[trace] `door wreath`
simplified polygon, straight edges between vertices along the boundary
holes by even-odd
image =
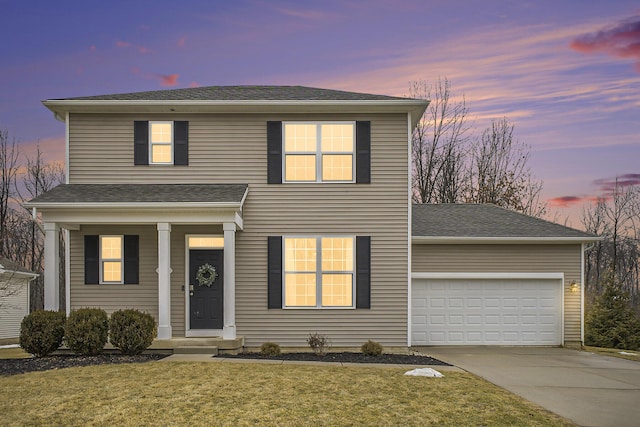
[[[206,263],[201,266],[198,269],[196,277],[196,280],[199,286],[203,286],[210,287],[215,281],[218,276],[218,274],[213,266],[208,263]]]

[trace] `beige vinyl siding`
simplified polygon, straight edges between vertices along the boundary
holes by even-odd
[[[8,272],[0,275],[0,286],[2,289],[2,295],[0,295],[0,340],[5,339],[18,338],[20,333],[20,328],[23,318],[29,314],[29,279],[22,276]]]
[[[236,323],[238,335],[244,336],[246,345],[255,346],[267,341],[274,341],[284,346],[305,346],[308,334],[314,332],[328,335],[334,346],[358,346],[370,338],[389,346],[407,346],[408,230],[408,163],[407,118],[406,114],[328,115],[170,115],[72,114],[70,125],[70,183],[249,183],[249,193],[244,206],[244,230],[236,232]],[[371,309],[325,309],[301,310],[267,309],[267,236],[292,235],[355,235],[371,236]],[[267,184],[266,125],[267,120],[371,120],[371,184]],[[189,166],[133,166],[133,124],[133,120],[189,120]],[[173,225],[171,234],[172,274],[172,323],[174,336],[184,335],[184,293],[180,290],[184,280],[184,236],[188,227]],[[157,265],[157,234],[154,226],[149,228],[154,255]],[[153,289],[153,297],[149,296],[155,314],[157,310],[157,290]],[[112,295],[89,294],[100,298],[118,299],[120,289]],[[78,287],[78,266],[76,262],[72,290]],[[73,245],[78,256],[83,254],[76,240]],[[104,228],[112,233],[116,230],[110,226]],[[152,278],[157,288],[157,275]],[[137,297],[148,298],[141,293]]]
[[[105,309],[108,314],[120,309],[132,308],[150,313],[157,319],[158,309],[157,252],[157,234],[155,226],[107,225],[102,226],[92,225],[83,225],[79,231],[70,231],[70,301],[72,310],[84,307],[99,307]],[[139,284],[84,284],[84,235],[139,235]]]
[[[570,284],[573,280],[580,285],[581,273],[581,248],[580,244],[533,245],[440,245],[416,244],[412,247],[412,272],[457,272],[484,273],[494,272],[498,273],[509,272],[543,272],[564,273],[564,342],[580,341],[580,293],[574,293],[570,291]]]

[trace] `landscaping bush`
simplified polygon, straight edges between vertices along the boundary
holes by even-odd
[[[330,342],[328,337],[324,335],[317,334],[317,332],[313,334],[309,334],[309,337],[307,338],[307,342],[309,346],[317,356],[324,356],[330,347]]]
[[[124,309],[112,313],[109,323],[110,337],[110,341],[112,345],[123,353],[129,355],[136,355],[141,353],[151,345],[157,333],[157,328],[155,320],[151,314],[132,309]]]
[[[81,308],[70,312],[65,328],[65,343],[71,350],[78,354],[91,356],[100,354],[103,350],[108,338],[108,328],[109,326],[107,314],[104,310],[97,308]]]
[[[260,354],[264,356],[277,356],[281,354],[281,349],[279,345],[275,343],[271,342],[266,342],[261,345],[260,352]]]
[[[29,353],[33,354],[38,357],[42,357],[47,355],[59,348],[63,340],[66,317],[65,312],[37,310],[31,313],[24,318],[21,323],[19,342],[20,347]]]
[[[378,356],[382,355],[384,349],[382,345],[380,343],[370,340],[369,340],[361,346],[361,352],[366,355],[373,356]]]

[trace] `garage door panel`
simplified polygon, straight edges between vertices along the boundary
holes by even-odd
[[[520,279],[516,280],[498,279],[419,279],[412,282],[412,345],[561,345],[562,286],[561,280],[541,279]]]

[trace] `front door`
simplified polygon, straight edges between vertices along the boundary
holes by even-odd
[[[223,329],[223,249],[189,249],[189,259],[190,329]]]

